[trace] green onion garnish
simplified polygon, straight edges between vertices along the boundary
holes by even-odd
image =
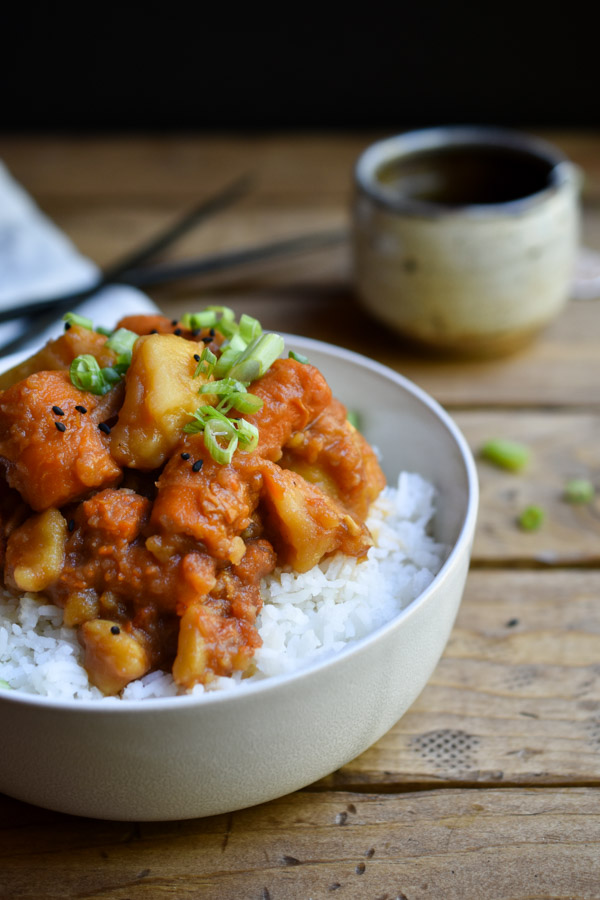
[[[226,378],[221,380],[207,383],[201,386],[199,393],[213,394],[219,396],[221,399],[216,408],[226,414],[233,408],[242,413],[253,413],[262,408],[263,402],[260,398],[247,392],[246,384],[231,378]]]
[[[89,330],[94,330],[93,322],[88,318],[78,315],[72,312],[68,312],[63,316],[63,320],[70,325],[77,325],[81,327],[85,328]]]
[[[197,409],[193,415],[193,421],[184,426],[184,431],[191,434],[203,432],[205,445],[213,459],[220,464],[230,463],[238,444],[247,451],[254,450],[258,443],[258,429],[252,424],[243,419],[230,419],[219,409],[207,405]],[[223,447],[223,441],[228,442]]]
[[[502,468],[514,471],[519,471],[526,465],[530,458],[530,450],[524,445],[513,441],[502,439],[488,441],[481,449],[480,453],[483,458]]]
[[[5,680],[4,679],[0,679],[0,689],[6,689],[10,690],[11,688],[10,684]]]
[[[259,321],[256,319],[245,314],[243,314],[240,319],[239,326],[239,334],[244,341],[249,344],[262,335],[263,331]]]
[[[204,442],[210,454],[214,460],[220,464],[227,464],[231,462],[233,455],[238,445],[238,435],[235,427],[233,423],[225,425],[220,421],[214,418],[207,421],[204,428]],[[219,440],[226,440],[228,444],[224,448]]]
[[[581,478],[569,479],[565,486],[564,499],[571,503],[582,504],[591,502],[594,498],[595,494],[595,488],[591,481]]]
[[[73,385],[79,389],[102,395],[110,389],[110,385],[105,380],[100,367],[96,359],[90,354],[85,354],[76,357],[72,362],[70,366],[70,378]]]
[[[352,410],[347,410],[347,420],[356,430],[360,430],[360,417],[357,412]]]
[[[220,378],[226,376],[234,364],[247,348],[247,344],[239,334],[234,334],[224,349],[223,349],[214,369],[214,374],[216,378]]]
[[[104,395],[116,384],[120,381],[127,368],[126,364],[117,364],[111,367],[100,368],[96,359],[90,354],[84,354],[75,358],[71,364],[69,372],[72,384],[80,390],[86,391],[98,395]]]
[[[254,380],[263,376],[273,363],[281,354],[284,348],[284,340],[281,336],[274,333],[269,333],[262,335],[246,348],[227,373],[231,377],[243,381],[248,381],[248,375],[251,369],[257,369],[257,373],[249,380]]]
[[[209,348],[205,347],[201,354],[193,376],[195,378],[202,374],[203,375],[208,378],[212,373],[217,362],[217,357]]]
[[[247,414],[252,414],[257,412],[263,407],[263,400],[252,393],[244,392],[242,393],[234,393],[227,398],[229,404],[229,409],[233,408],[237,411]]]
[[[307,357],[292,350],[290,350],[288,354],[288,358],[294,359],[298,362],[305,364],[309,363],[308,357]]]
[[[96,333],[109,337],[113,332],[109,329],[106,328],[102,326],[97,326],[95,329]]]
[[[139,335],[125,328],[119,328],[113,333],[111,333],[105,345],[108,348],[112,350],[120,357],[128,357],[130,362],[133,347],[138,339]]]
[[[542,508],[538,506],[529,506],[523,511],[519,517],[518,522],[520,526],[523,530],[531,531],[538,530],[541,526],[545,518],[545,514]]]

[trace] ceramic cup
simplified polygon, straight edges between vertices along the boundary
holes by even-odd
[[[555,146],[521,133],[488,127],[452,126],[410,132],[375,143],[361,155],[356,165],[353,234],[356,288],[361,302],[367,310],[403,336],[434,349],[471,356],[501,355],[522,346],[561,311],[569,295],[579,237],[579,171]]]

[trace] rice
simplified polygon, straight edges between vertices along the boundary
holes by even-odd
[[[434,514],[435,489],[418,474],[401,473],[396,488],[386,487],[372,506],[367,523],[375,543],[362,562],[337,553],[302,575],[279,567],[261,585],[264,605],[257,622],[263,645],[255,653],[256,672],[250,677],[217,678],[206,687],[198,684],[191,693],[195,695],[217,690],[236,690],[267,677],[293,672],[338,653],[343,648],[389,621],[426,589],[445,560],[447,549],[432,538],[428,531]],[[18,599],[5,592],[0,594],[0,687],[61,699],[95,699],[116,703],[116,698],[106,698],[88,680],[75,630],[62,625],[62,610],[27,593]],[[128,685],[122,693],[123,701],[177,695],[179,691],[170,674],[158,671]]]

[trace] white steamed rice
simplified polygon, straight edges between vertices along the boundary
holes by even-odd
[[[417,474],[401,473],[397,488],[387,487],[373,505],[367,523],[375,542],[363,563],[337,553],[302,575],[277,568],[262,584],[264,606],[257,623],[264,645],[255,653],[256,673],[244,679],[239,676],[216,678],[207,689],[199,684],[191,693],[200,694],[207,690],[230,690],[275,675],[292,672],[333,655],[349,643],[364,636],[391,619],[426,589],[443,563],[448,549],[429,536],[428,529],[434,513],[434,488]],[[89,684],[75,630],[62,626],[62,610],[27,593],[19,600],[0,592],[0,688],[13,689],[60,699],[102,699],[106,702],[117,702]],[[177,695],[178,691],[169,673],[154,672],[127,686],[121,697],[126,700]]]

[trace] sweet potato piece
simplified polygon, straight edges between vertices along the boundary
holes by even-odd
[[[36,592],[43,590],[56,581],[63,568],[67,535],[67,522],[57,509],[51,508],[29,518],[9,536],[7,545],[5,575],[7,583],[18,590]]]
[[[105,348],[107,337],[78,325],[73,325],[62,335],[58,338],[50,341],[39,351],[16,366],[0,375],[0,390],[4,390],[33,374],[42,371],[54,371],[67,370],[75,357],[84,354],[90,354],[96,357],[101,367],[113,365],[116,358],[113,351]]]
[[[106,404],[106,399],[77,389],[72,385],[66,372],[37,372],[8,389],[0,397],[0,461],[4,463],[8,484],[17,490],[28,504],[37,511],[60,506],[83,497],[92,490],[114,485],[121,477],[121,471],[109,454],[107,439],[94,422],[93,412],[100,402]],[[75,408],[79,405],[88,411],[84,415]],[[62,416],[52,410],[56,406],[63,412]]]
[[[249,387],[249,391],[263,400],[263,406],[256,414],[244,416],[247,420],[259,428],[259,445],[257,451],[264,458],[275,462],[280,459],[283,446],[294,432],[304,429],[319,416],[331,401],[331,391],[324,378],[315,367],[289,359],[277,359],[267,373]]]
[[[202,435],[193,435],[183,444],[191,456],[184,461],[179,453],[169,461],[158,481],[158,492],[153,508],[150,525],[162,533],[185,534],[204,544],[210,554],[219,559],[231,559],[236,550],[235,540],[250,523],[250,518],[256,507],[260,488],[260,460],[253,455],[240,453],[237,465],[220,465],[211,458],[205,447]],[[194,471],[194,463],[203,460],[199,471]]]
[[[181,438],[184,425],[190,421],[191,415],[200,405],[211,402],[211,395],[198,396],[198,390],[205,381],[204,376],[193,378],[197,365],[194,356],[198,354],[198,345],[178,336],[165,334],[142,336],[135,345],[131,364],[127,373],[125,399],[119,415],[119,420],[111,435],[111,449],[113,456],[121,465],[147,471],[154,469],[163,464]]]

